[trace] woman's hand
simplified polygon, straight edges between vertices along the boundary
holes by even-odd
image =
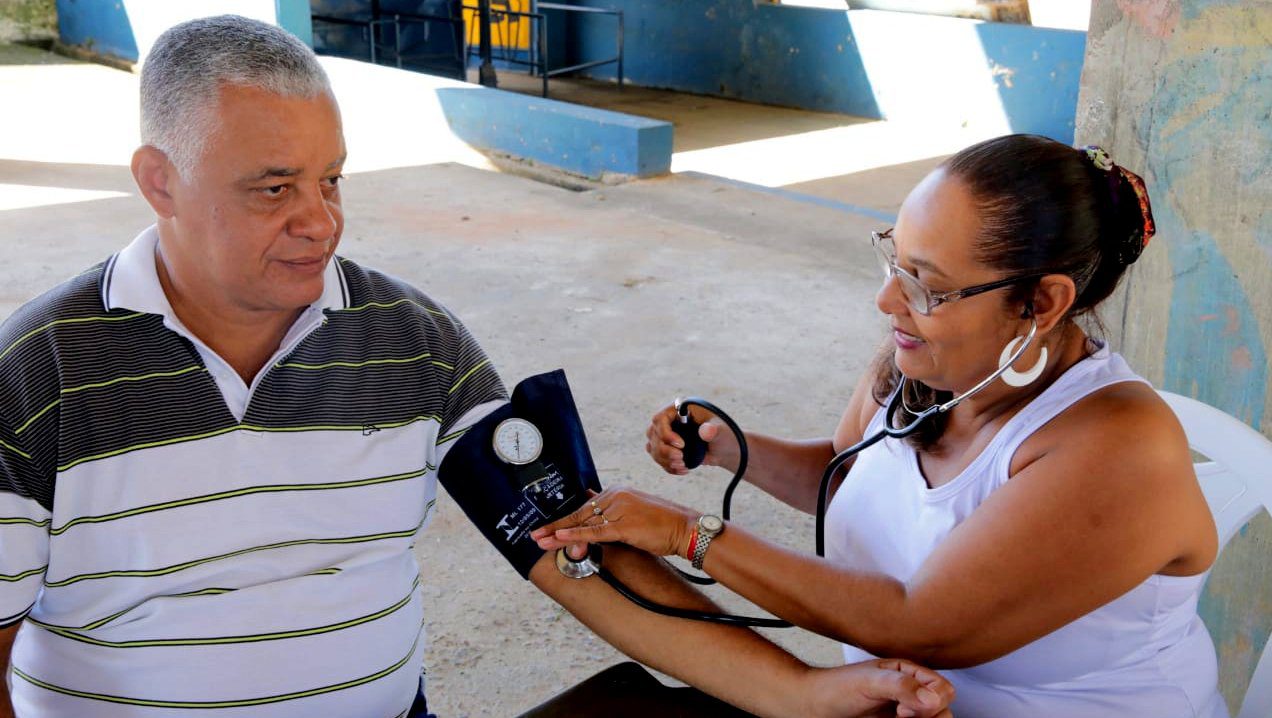
[[[877,659],[831,669],[811,669],[808,674],[808,684],[798,689],[807,697],[808,705],[801,711],[801,715],[864,718],[898,717],[903,718],[953,718],[948,708],[954,697],[954,687],[936,672],[905,660],[893,659]]]
[[[680,420],[674,404],[660,410],[653,415],[647,434],[646,452],[667,472],[677,475],[686,475],[690,470],[685,466],[683,453],[684,443],[680,436],[673,431],[672,424]],[[698,435],[709,445],[703,464],[736,470],[739,454],[737,442],[731,431],[722,431],[725,427],[714,415],[698,406],[689,406],[691,418],[700,423]]]
[[[590,502],[566,517],[545,525],[531,532],[531,536],[545,552],[572,545],[596,542],[621,542],[658,556],[685,555],[690,537],[694,534],[699,513],[661,498],[629,488],[614,488],[593,496]]]

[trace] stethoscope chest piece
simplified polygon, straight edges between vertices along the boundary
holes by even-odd
[[[574,579],[580,579],[589,577],[599,572],[599,567],[592,559],[590,553],[577,561],[570,557],[564,547],[557,551],[555,558],[556,566],[561,575]]]

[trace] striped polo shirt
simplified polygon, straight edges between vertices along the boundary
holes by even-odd
[[[0,326],[0,625],[25,619],[12,652],[10,683],[18,717],[156,718],[161,716],[346,717],[391,718],[405,714],[420,685],[423,608],[413,544],[435,501],[437,468],[448,446],[472,423],[507,400],[499,377],[476,342],[450,312],[398,280],[337,257],[326,270],[323,296],[301,314],[266,367],[246,386],[228,365],[182,326],[163,294],[153,262],[157,233],[152,226],[116,256],[28,303]]]

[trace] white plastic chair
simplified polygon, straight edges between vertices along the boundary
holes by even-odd
[[[1240,420],[1202,402],[1165,391],[1158,392],[1171,407],[1184,427],[1190,448],[1208,459],[1195,465],[1195,470],[1217,526],[1221,551],[1239,530],[1261,511],[1272,512],[1272,442]],[[1270,639],[1257,663],[1236,718],[1267,718],[1272,715],[1272,641]]]

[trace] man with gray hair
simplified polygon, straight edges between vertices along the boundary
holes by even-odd
[[[0,656],[8,660],[8,695],[0,697],[0,716],[43,717],[261,716],[275,718],[423,716],[421,636],[424,611],[413,544],[434,506],[438,470],[451,439],[508,400],[490,360],[454,315],[411,286],[334,254],[343,229],[340,186],[345,150],[338,107],[312,50],[277,27],[224,15],[183,23],[160,36],[142,71],[142,145],[133,156],[132,173],[157,219],[118,254],[23,306],[0,327],[0,626]],[[931,672],[901,661],[812,670],[751,631],[657,616],[632,605],[597,580],[569,581],[546,558],[530,569],[530,580],[613,644],[639,659],[748,710],[765,715],[863,715],[902,701],[910,715],[936,715],[950,699],[948,684]],[[606,553],[609,569],[655,601],[706,610],[712,606],[645,554],[618,549]]]

